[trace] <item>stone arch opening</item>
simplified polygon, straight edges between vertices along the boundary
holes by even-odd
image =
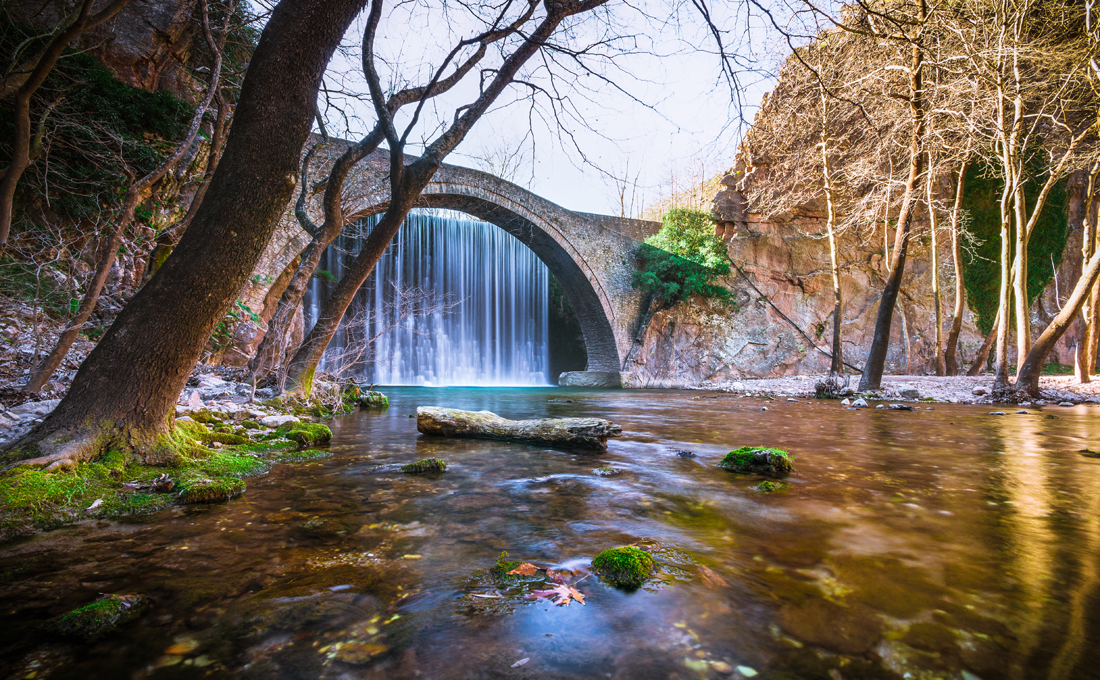
[[[586,371],[616,372],[620,370],[621,361],[614,331],[606,310],[610,308],[610,303],[583,267],[583,260],[568,251],[568,244],[561,232],[552,222],[527,211],[520,211],[497,202],[463,192],[451,191],[437,185],[429,185],[418,202],[417,207],[454,210],[499,227],[529,248],[546,266],[562,287],[566,297],[575,313],[582,332],[588,363]],[[356,210],[351,222],[385,211],[385,202]]]

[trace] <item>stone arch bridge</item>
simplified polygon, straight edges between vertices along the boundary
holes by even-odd
[[[457,210],[504,229],[532,250],[560,283],[578,318],[586,346],[590,376],[574,376],[577,385],[588,379],[596,385],[608,379],[617,384],[619,372],[634,342],[646,301],[645,296],[632,288],[631,281],[636,265],[636,246],[660,227],[658,223],[571,211],[500,178],[485,172],[444,164],[421,194],[418,207]],[[272,283],[310,240],[296,221],[292,204],[285,213],[243,300],[255,311],[271,306]],[[385,211],[389,200],[387,151],[377,151],[355,166],[345,183],[344,204],[349,222]],[[347,147],[348,142],[335,142],[315,156],[310,178],[325,178],[332,163]],[[309,191],[308,209],[317,224],[321,222],[320,201],[325,187],[315,179]]]

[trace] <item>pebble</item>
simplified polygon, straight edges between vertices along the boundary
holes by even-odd
[[[1019,414],[1023,414],[1025,415],[1029,413],[1028,411],[1024,410],[1020,410],[1015,413]]]
[[[1001,411],[997,411],[993,412],[989,412],[988,416],[989,415],[1000,416],[1006,415],[1006,413]]]
[[[761,411],[767,411],[769,410],[768,407],[764,406],[762,408],[761,406]]]
[[[884,409],[885,407],[884,405],[880,404],[879,404],[874,408],[879,409]]]
[[[1059,403],[1058,402],[1058,406],[1065,407],[1071,407],[1075,405],[1073,402],[1064,401]]]
[[[797,404],[798,400],[793,398],[788,398],[786,401],[789,403],[793,402]]]

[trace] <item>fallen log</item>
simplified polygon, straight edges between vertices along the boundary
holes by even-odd
[[[566,447],[590,449],[601,451],[606,450],[606,442],[609,437],[621,435],[621,427],[606,420],[595,418],[552,418],[525,420],[508,420],[488,411],[475,412],[439,407],[417,407],[417,428],[419,432],[429,435],[527,442]]]

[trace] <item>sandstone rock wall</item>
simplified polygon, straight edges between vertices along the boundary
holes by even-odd
[[[633,387],[687,387],[713,385],[745,378],[825,373],[830,360],[814,346],[829,351],[832,333],[832,295],[826,239],[812,235],[815,219],[811,216],[796,223],[779,224],[763,222],[755,215],[742,212],[740,221],[728,220],[721,230],[728,240],[731,258],[742,267],[755,289],[736,271],[725,282],[736,293],[734,306],[696,299],[655,314],[624,366],[624,384]],[[853,366],[862,367],[871,337],[886,265],[877,244],[882,242],[881,224],[877,231],[843,234],[840,246],[845,307],[843,330],[845,361]],[[917,238],[911,245],[904,284],[893,323],[886,373],[934,373],[934,308],[932,303],[928,245]],[[968,365],[983,341],[967,309],[959,346],[960,357]],[[947,251],[941,254],[945,323],[953,305],[951,269]]]

